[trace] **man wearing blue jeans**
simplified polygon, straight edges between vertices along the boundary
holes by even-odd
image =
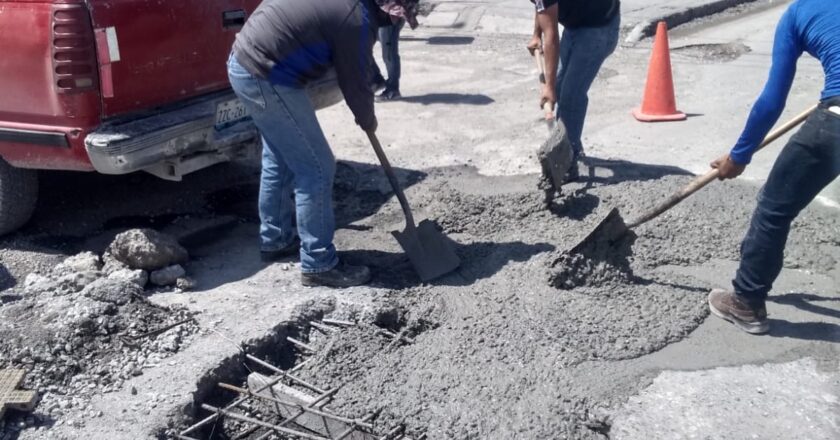
[[[541,93],[540,109],[546,101],[556,106],[556,117],[564,124],[573,152],[573,160],[567,179],[573,181],[579,179],[578,162],[584,151],[581,138],[588,106],[588,92],[606,58],[614,52],[618,42],[620,22],[620,0],[531,0],[536,9],[534,33],[527,47],[533,54],[541,45],[545,55],[546,83]],[[563,24],[562,40],[559,36],[559,24]]]
[[[729,154],[713,162],[711,166],[718,169],[721,179],[735,178],[743,172],[757,147],[781,115],[795,75],[797,61],[804,51],[819,59],[824,69],[825,82],[819,107],[806,121],[804,125],[790,140],[777,159],[759,196],[749,229],[741,245],[741,263],[732,283],[733,289],[712,289],[708,299],[711,312],[750,333],[759,334],[769,331],[765,301],[783,266],[784,249],[792,221],[816,197],[819,192],[840,175],[840,4],[835,0],[798,0],[792,3],[779,22],[775,36],[770,76],[748,119],[745,129]]]
[[[382,56],[386,67],[387,79],[383,78],[379,69],[376,65],[375,78],[375,83],[384,84],[384,89],[382,93],[377,96],[377,101],[391,101],[401,98],[400,88],[401,62],[399,52],[399,43],[400,33],[405,23],[404,19],[389,26],[380,27],[378,35],[382,51]]]
[[[321,77],[331,68],[335,69],[340,89],[359,126],[366,131],[373,132],[378,128],[370,85],[372,77],[372,49],[378,27],[402,19],[415,23],[417,0],[264,0],[248,20],[236,38],[228,64],[229,80],[262,135],[263,153],[259,200],[261,253],[263,260],[272,261],[300,253],[303,285],[314,286],[347,287],[367,283],[371,277],[368,267],[347,265],[339,260],[333,241],[335,226],[332,199],[335,159],[317,120],[313,105],[305,91],[306,84]],[[297,231],[293,226],[293,217],[296,213]]]

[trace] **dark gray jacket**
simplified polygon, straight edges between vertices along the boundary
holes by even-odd
[[[372,49],[380,23],[377,6],[370,0],[263,0],[236,37],[233,50],[238,62],[253,74],[276,84],[292,87],[303,87],[309,82],[319,78],[331,67],[335,68],[340,88],[348,105],[362,129],[371,127],[375,121],[373,95],[370,85],[373,65]]]

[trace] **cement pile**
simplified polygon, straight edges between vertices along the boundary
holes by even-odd
[[[346,330],[328,339],[312,336],[323,352],[301,374],[324,387],[345,384],[330,407],[339,413],[358,417],[380,410],[381,427],[404,421],[414,433],[426,432],[430,438],[464,439],[485,438],[604,438],[609,425],[601,409],[623,395],[604,379],[582,384],[569,372],[587,363],[604,363],[643,356],[689,335],[707,316],[706,295],[710,286],[668,271],[664,264],[700,264],[713,258],[733,258],[740,238],[731,231],[747,225],[756,188],[743,184],[713,186],[638,231],[640,236],[575,253],[568,251],[614,207],[632,219],[687,182],[687,177],[665,177],[658,181],[625,181],[570,189],[572,195],[551,210],[545,209],[532,179],[481,177],[459,170],[457,179],[445,172],[427,179],[431,189],[417,193],[412,199],[424,217],[436,219],[459,245],[463,265],[457,272],[430,285],[394,291],[390,297],[405,313],[404,323],[423,318],[430,322],[409,344],[389,348],[388,340],[366,330]],[[837,230],[838,220],[817,207],[804,214],[790,256],[812,251],[820,261],[833,258],[838,249],[819,228]],[[794,257],[790,262],[818,270],[819,266]],[[545,281],[549,278],[567,289],[559,289]],[[368,220],[374,226],[381,220],[375,216]]]
[[[41,398],[37,413],[7,425],[4,429],[9,434],[23,428],[44,423],[44,416],[75,427],[83,423],[85,419],[99,416],[87,410],[89,399],[95,394],[112,392],[121,389],[125,380],[143,374],[143,368],[160,364],[168,356],[180,350],[197,330],[197,323],[187,322],[159,334],[154,331],[191,318],[185,310],[161,308],[146,301],[143,290],[150,276],[143,269],[133,269],[107,255],[104,263],[97,255],[87,252],[68,258],[45,274],[31,274],[26,278],[19,299],[0,307],[0,368],[22,368],[28,372],[24,387],[39,392]]]
[[[610,284],[629,283],[633,281],[633,272],[629,262],[632,254],[632,246],[636,239],[635,233],[627,228],[617,209],[613,209],[603,221],[578,244],[570,250],[561,253],[550,262],[549,281],[552,286],[561,289],[570,289],[583,286],[598,287]]]

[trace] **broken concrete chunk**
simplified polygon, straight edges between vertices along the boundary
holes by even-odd
[[[178,279],[185,276],[186,272],[181,265],[176,264],[176,265],[169,266],[162,269],[151,272],[150,279],[153,284],[160,286],[168,286],[176,284]]]
[[[58,289],[57,293],[61,295],[79,292],[92,283],[102,277],[102,273],[98,271],[86,271],[82,272],[73,272],[65,274],[57,279]]]
[[[101,278],[87,286],[82,291],[82,295],[97,301],[120,305],[124,305],[131,301],[133,295],[141,295],[144,291],[135,283],[130,281],[107,278]]]
[[[109,275],[117,271],[125,269],[130,269],[126,264],[116,259],[110,252],[106,252],[102,257],[103,263],[102,272],[107,275]]]
[[[177,288],[183,291],[189,291],[195,288],[196,281],[189,277],[182,277],[177,279],[176,284],[175,284]]]
[[[46,292],[57,290],[57,283],[51,279],[42,275],[34,273],[30,273],[26,277],[23,284],[23,291],[25,295],[37,295]]]
[[[53,273],[56,278],[72,273],[85,272],[96,272],[102,270],[102,263],[97,255],[91,252],[85,252],[66,258],[63,262],[55,266]]]
[[[188,252],[172,237],[150,229],[133,229],[117,235],[109,248],[109,252],[113,257],[134,269],[141,269],[151,271],[186,262],[188,258]]]
[[[144,288],[148,282],[149,278],[149,273],[141,269],[134,270],[126,268],[124,269],[117,270],[108,275],[109,279],[134,283],[141,288]]]

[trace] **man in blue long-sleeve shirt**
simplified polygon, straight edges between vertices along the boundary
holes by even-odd
[[[780,116],[796,73],[796,62],[805,51],[821,61],[825,75],[825,83],[818,110],[809,117],[800,131],[793,136],[778,158],[758,198],[758,205],[753,215],[750,227],[742,243],[740,266],[732,283],[734,290],[714,289],[709,296],[710,309],[716,315],[733,323],[749,333],[760,334],[769,331],[765,300],[782,268],[784,249],[792,221],[820,192],[840,174],[840,0],[797,0],[787,9],[776,30],[770,75],[764,90],[754,105],[743,133],[729,154],[713,162],[711,166],[719,170],[721,179],[735,178],[742,173],[759,145]]]

